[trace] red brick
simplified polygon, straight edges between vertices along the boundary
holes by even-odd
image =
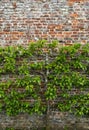
[[[77,18],[79,15],[76,13],[72,13],[71,12],[70,17],[75,18]]]

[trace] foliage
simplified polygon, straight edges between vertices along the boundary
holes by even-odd
[[[89,44],[87,44],[83,46],[79,44],[75,44],[72,46],[68,46],[56,48],[59,46],[57,42],[58,41],[52,41],[54,42],[48,44],[45,40],[40,40],[42,41],[37,41],[37,43],[31,43],[27,46],[29,47],[17,46],[12,46],[6,47],[4,48],[0,47],[0,111],[1,113],[4,109],[8,115],[16,115],[20,113],[26,113],[26,112],[30,114],[37,113],[41,114],[47,111],[48,109],[56,106],[55,110],[56,109],[59,109],[59,111],[66,111],[79,115],[88,115],[89,113],[89,58]]]

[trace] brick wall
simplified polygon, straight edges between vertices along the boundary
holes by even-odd
[[[47,118],[43,115],[39,116],[37,115],[33,115],[29,116],[28,114],[21,114],[14,117],[10,117],[6,115],[2,114],[0,114],[0,130],[62,130],[66,129],[71,130],[75,129],[78,130],[89,130],[89,118],[80,118],[63,113],[61,113],[54,111],[56,112],[51,112],[49,118],[48,116],[48,121]],[[45,129],[41,129],[45,127],[46,127]],[[13,129],[10,129],[11,128]]]
[[[56,39],[61,43],[80,43],[78,42],[84,43],[88,43],[89,41],[88,36],[89,38],[89,0],[1,0],[0,3],[0,45],[22,44],[27,44],[29,41],[43,38],[49,40]]]

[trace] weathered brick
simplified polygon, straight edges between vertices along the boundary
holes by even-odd
[[[71,6],[72,5],[76,2],[78,3],[82,3],[87,1],[89,0],[68,0],[68,4]]]
[[[9,1],[11,0],[5,1],[1,0],[0,3],[0,44],[4,44],[4,45],[8,43],[9,45],[14,44],[18,44],[20,41],[22,45],[23,44],[28,44],[29,41],[34,40],[36,39],[34,38],[40,39],[44,38],[48,40],[53,40],[54,38],[64,43],[64,42],[68,42],[71,41],[72,43],[77,42],[83,42],[82,39],[83,36],[84,38],[84,42],[88,43],[87,42],[89,41],[87,36],[89,33],[89,0],[33,0],[33,2],[30,0],[25,0],[27,1],[21,0],[17,0],[19,1],[13,0],[15,1]],[[85,33],[79,36],[77,32],[82,32],[80,31],[84,31]],[[70,34],[68,33],[71,32]]]

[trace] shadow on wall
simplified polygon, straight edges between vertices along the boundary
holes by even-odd
[[[69,126],[62,127],[58,128],[60,127],[56,127],[52,128],[48,126],[47,127],[43,127],[30,129],[20,129],[8,128],[4,129],[0,128],[0,130],[89,130],[89,129],[88,129],[79,128],[75,126],[67,127]]]

